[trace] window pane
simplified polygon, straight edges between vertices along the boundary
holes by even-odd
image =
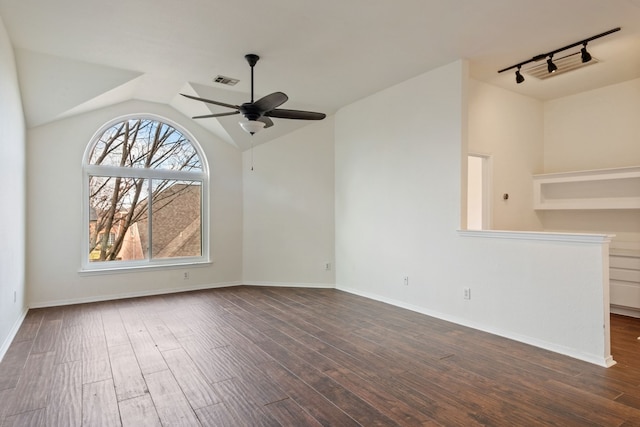
[[[201,181],[152,180],[153,189],[152,214],[152,258],[168,258],[202,256],[201,231],[202,227],[201,220]]]
[[[189,171],[203,171],[200,159],[194,147],[186,137],[173,127],[159,121],[148,119],[131,119],[116,124],[105,131],[92,149],[89,164],[94,165],[172,170]]]
[[[138,261],[135,266],[183,263],[204,260],[208,237],[203,235],[203,189],[209,181],[196,146],[185,134],[172,126],[152,118],[133,117],[109,126],[92,141],[84,171],[89,181],[89,230],[87,258],[89,262],[109,262],[113,268],[128,268],[126,261]],[[121,266],[111,261],[122,261]],[[105,268],[94,263],[95,268]]]
[[[89,231],[89,258],[90,262],[101,261],[131,260],[144,259],[143,247],[149,246],[142,241],[139,231],[139,222],[147,220],[146,197],[147,180],[142,179],[90,176],[89,181],[90,196],[89,201],[90,212]]]

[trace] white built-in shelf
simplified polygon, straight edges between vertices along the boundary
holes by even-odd
[[[533,175],[534,195],[534,209],[539,210],[609,209],[640,209],[640,167],[627,167],[621,168],[570,172]]]

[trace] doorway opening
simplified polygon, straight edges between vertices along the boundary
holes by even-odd
[[[486,230],[491,229],[491,222],[490,169],[491,157],[487,155],[475,154],[468,154],[467,197],[467,230]]]

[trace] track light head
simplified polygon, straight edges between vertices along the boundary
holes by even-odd
[[[586,41],[583,45],[583,47],[581,50],[581,55],[582,63],[586,63],[592,60],[592,57],[590,53],[589,53],[586,48],[587,44]]]
[[[552,58],[553,60],[553,55],[549,55],[549,59],[547,61],[547,68],[549,73],[553,73],[553,72],[557,71],[557,66],[553,63]]]
[[[525,81],[525,80],[524,76],[520,73],[521,66],[518,66],[518,67],[515,73],[516,79],[517,84],[519,84]]]

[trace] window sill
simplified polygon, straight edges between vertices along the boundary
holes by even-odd
[[[81,276],[105,275],[116,274],[133,273],[149,271],[164,270],[172,270],[197,267],[195,268],[211,266],[215,263],[209,260],[203,261],[188,261],[177,263],[148,264],[142,265],[107,266],[98,266],[90,268],[83,267],[77,272]]]

